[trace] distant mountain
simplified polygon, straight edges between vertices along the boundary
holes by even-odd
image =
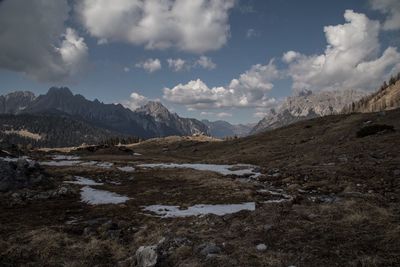
[[[366,94],[362,92],[354,90],[340,90],[336,91],[324,91],[315,93],[308,91],[303,92],[296,96],[287,97],[278,109],[271,109],[269,113],[252,129],[250,134],[254,134],[269,130],[275,129],[281,127],[303,120],[330,115],[339,114],[345,106],[347,106],[353,102],[358,100]]]
[[[378,91],[370,95],[364,97],[358,101],[354,102],[343,109],[343,113],[351,113],[355,112],[362,113],[372,112],[376,112],[398,108],[400,108],[400,73],[395,79],[394,77],[389,81],[389,85],[385,82]]]
[[[9,114],[2,114],[0,117],[0,147],[4,147],[13,144],[17,144],[26,145],[30,144],[35,147],[52,147],[77,146],[84,143],[89,144],[96,144],[116,137],[123,138],[127,137],[104,129],[98,128],[84,122],[75,120],[66,116],[22,114],[17,115]]]
[[[123,134],[136,136],[144,138],[168,136],[169,135],[189,135],[202,132],[207,134],[207,127],[197,120],[189,119],[184,119],[175,114],[171,114],[167,109],[160,104],[152,103],[135,112],[122,106],[121,104],[105,104],[98,101],[99,100],[90,101],[86,99],[81,95],[74,95],[69,89],[64,87],[61,88],[51,87],[47,94],[36,97],[32,93],[26,92],[19,92],[13,93],[11,98],[8,94],[1,98],[5,104],[1,105],[0,113],[7,114],[40,114],[67,115],[76,120],[79,120],[97,127]],[[6,99],[13,99],[11,101]]]
[[[16,92],[10,93],[3,96],[0,96],[0,114],[9,113],[13,114],[18,113],[24,110],[27,106],[31,104],[35,98],[35,96],[32,92],[26,91],[18,91]]]
[[[208,127],[204,124],[198,120],[189,118],[183,118],[179,117],[176,113],[172,113],[165,107],[159,102],[149,101],[147,104],[135,110],[135,113],[140,114],[147,116],[151,116],[155,121],[157,126],[157,130],[161,136],[176,135],[187,135],[202,134],[209,135]]]
[[[222,120],[214,121],[213,122],[206,120],[202,120],[202,121],[208,128],[211,136],[219,138],[238,136],[239,137],[247,136],[255,125],[256,124],[242,124],[234,125]]]

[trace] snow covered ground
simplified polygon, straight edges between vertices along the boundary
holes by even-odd
[[[227,175],[244,176],[249,176],[254,179],[262,174],[256,170],[258,166],[244,164],[230,165],[205,164],[186,164],[164,163],[158,163],[156,164],[141,164],[136,166],[146,168],[186,168],[193,169],[201,171],[210,171],[218,173],[225,176]]]
[[[126,196],[120,195],[119,194],[103,190],[100,190],[94,189],[88,186],[86,186],[81,189],[81,201],[91,205],[112,204],[118,204],[123,203],[129,200],[130,198]]]
[[[221,216],[228,214],[236,213],[243,210],[254,211],[255,209],[255,202],[246,202],[248,203],[234,204],[226,204],[208,205],[200,204],[192,206],[186,209],[179,209],[179,206],[155,205],[148,206],[143,209],[149,211],[155,213],[163,218],[180,217],[196,216],[210,214]]]

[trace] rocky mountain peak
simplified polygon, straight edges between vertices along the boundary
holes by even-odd
[[[155,101],[149,101],[149,102],[136,110],[136,112],[139,112],[144,113],[148,115],[154,116],[159,115],[166,115],[170,114],[170,111],[163,105],[159,102]]]

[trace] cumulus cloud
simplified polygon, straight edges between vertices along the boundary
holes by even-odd
[[[154,59],[150,58],[142,62],[137,63],[135,66],[138,68],[142,68],[148,72],[151,73],[161,69],[162,67],[161,63],[159,59]]]
[[[395,47],[389,47],[380,55],[380,46],[379,39],[380,23],[369,19],[363,14],[356,13],[351,10],[346,10],[344,17],[347,23],[340,25],[332,26],[328,26],[324,28],[325,33],[328,44],[325,50],[324,54],[307,56],[293,51],[288,52],[283,56],[283,60],[289,63],[289,67],[288,74],[293,78],[293,88],[296,90],[325,90],[348,89],[373,89],[377,87],[385,77],[385,76],[399,68],[400,55]]]
[[[134,111],[135,110],[140,107],[146,104],[149,100],[148,98],[135,92],[133,92],[130,96],[129,100],[122,102],[122,105]]]
[[[202,56],[201,55],[197,61],[196,60],[196,65],[201,67],[205,69],[211,70],[216,68],[216,64],[214,63],[210,57]]]
[[[282,56],[282,60],[286,63],[290,63],[296,59],[301,56],[301,54],[297,52],[293,51],[289,51],[283,54],[285,55]]]
[[[257,64],[253,66],[247,71],[239,76],[239,78],[231,80],[230,85],[217,87],[209,87],[200,79],[190,81],[186,84],[179,84],[172,88],[164,88],[164,99],[177,104],[182,104],[191,109],[206,109],[213,108],[236,107],[240,108],[249,107],[264,107],[270,105],[275,99],[268,97],[268,93],[273,87],[271,81],[278,78],[280,74],[272,60],[266,65]]]
[[[91,35],[100,39],[111,41],[122,41],[137,45],[143,45],[148,49],[164,49],[173,47],[185,51],[197,53],[218,49],[226,43],[230,33],[230,28],[228,23],[229,13],[236,0],[167,0],[163,1],[155,0],[83,0],[77,4],[81,21]]]
[[[190,69],[191,67],[186,61],[180,58],[175,59],[169,58],[167,61],[169,68],[176,72],[177,72]]]
[[[52,1],[40,0],[32,0],[28,1],[20,0],[14,0],[10,1],[1,1],[0,6],[0,68],[23,73],[39,81],[48,82],[57,82],[64,81],[81,72],[81,67],[85,62],[87,55],[88,49],[83,39],[72,29],[65,27],[65,22],[68,18],[69,7],[67,0]]]
[[[400,29],[400,1],[398,0],[370,0],[371,5],[373,9],[381,11],[382,13],[387,14],[387,17],[383,25],[383,29],[388,30],[396,30]]]

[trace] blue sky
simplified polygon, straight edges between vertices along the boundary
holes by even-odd
[[[108,103],[121,102],[132,109],[148,100],[159,99],[169,108],[183,116],[214,120],[222,119],[235,123],[257,122],[270,107],[278,104],[280,100],[301,90],[339,90],[350,89],[371,90],[390,74],[399,70],[399,55],[396,48],[400,46],[399,23],[400,11],[399,2],[395,0],[332,0],[327,1],[309,0],[240,0],[195,0],[204,6],[197,11],[195,6],[187,12],[206,12],[214,23],[196,28],[196,21],[189,30],[184,15],[171,12],[171,16],[184,25],[169,24],[160,30],[158,25],[148,27],[142,37],[124,28],[132,22],[132,28],[136,27],[134,19],[120,16],[134,16],[141,7],[134,7],[130,4],[137,1],[116,0],[113,5],[121,5],[121,13],[117,11],[107,17],[91,13],[93,7],[104,7],[104,13],[114,7],[106,7],[103,0],[83,0],[81,5],[65,0],[63,4],[43,4],[44,1],[33,0],[28,4],[21,0],[5,0],[0,3],[0,42],[6,38],[9,44],[0,47],[0,94],[16,90],[29,90],[39,94],[45,93],[53,85],[70,87],[73,92]],[[180,59],[186,61],[181,71],[175,71],[169,67],[167,59]],[[348,13],[348,27],[336,27],[326,33],[323,27],[342,25],[346,23],[344,16],[346,10],[354,10]],[[296,51],[287,63],[281,58],[287,51]],[[212,64],[203,67],[197,62],[202,55]],[[32,22],[17,21],[13,18],[26,16],[28,11]],[[347,73],[342,73],[335,64],[349,64]],[[356,80],[365,73],[374,82]],[[37,23],[35,17],[42,18],[49,13],[55,15]],[[149,60],[153,69],[143,69],[143,63]],[[314,63],[318,65],[317,73],[308,71]],[[172,1],[168,4],[173,9],[182,0]],[[156,12],[157,1],[154,5],[146,11]],[[224,91],[217,94],[213,87],[222,87]],[[209,12],[211,8],[220,9],[217,15]],[[331,57],[344,58],[332,64]],[[364,39],[350,38],[361,33]],[[188,40],[186,34],[191,38],[200,36],[198,40]],[[327,53],[327,44],[334,47]],[[137,93],[134,100],[130,96],[133,92]],[[325,67],[319,66],[321,57]],[[367,71],[372,71],[377,76],[369,75]],[[230,83],[236,78],[239,84]],[[327,35],[331,36],[331,44],[327,39]],[[34,57],[43,53],[39,60]],[[365,51],[361,56],[356,51]],[[128,15],[122,12],[132,10]],[[102,20],[110,20],[102,25]],[[164,24],[161,18],[157,23]],[[357,70],[353,65],[361,66]],[[190,81],[202,81],[195,84]],[[220,36],[226,37],[221,42]],[[55,47],[55,52],[48,47]],[[394,50],[386,51],[391,46]],[[201,88],[194,92],[196,86]],[[163,88],[169,89],[167,94]]]

